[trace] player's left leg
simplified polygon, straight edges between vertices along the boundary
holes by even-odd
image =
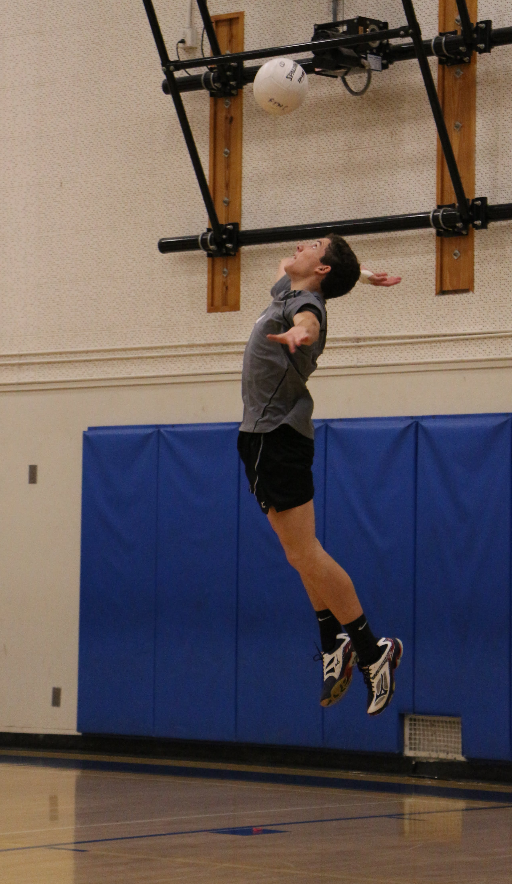
[[[353,662],[353,648],[359,659],[359,667],[363,673],[368,689],[368,712],[373,715],[382,712],[390,702],[394,689],[394,671],[398,666],[402,652],[401,642],[397,639],[376,639],[371,630],[365,617],[350,576],[322,547],[316,536],[313,500],[302,505],[278,513],[272,506],[268,513],[269,520],[280,541],[289,562],[298,572],[314,608],[318,612],[331,612],[340,624],[344,624],[350,641],[345,643],[345,635],[339,636],[338,646],[333,656],[337,656],[337,667],[333,660],[331,668],[338,670],[338,677],[342,666],[349,671],[343,674],[341,695],[349,685]],[[322,695],[323,706],[340,697],[327,697],[326,656],[324,652],[324,691]],[[345,654],[339,648],[343,642]]]

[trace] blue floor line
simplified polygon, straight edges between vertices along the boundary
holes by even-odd
[[[0,853],[19,852],[27,850],[50,849],[77,849],[77,845],[86,845],[112,843],[200,834],[229,834],[234,827],[227,827],[223,829],[213,828],[188,830],[168,832],[83,840],[51,844],[31,845],[20,847],[0,848]],[[321,819],[300,820],[271,823],[258,823],[257,828],[276,828],[328,823],[372,820],[383,819],[407,819],[409,815],[405,814],[388,813]],[[486,807],[478,807],[456,808],[449,810],[425,811],[419,813],[423,815],[430,815],[452,813],[483,812],[493,810],[512,809],[512,803],[491,805]],[[413,816],[417,817],[418,812]]]

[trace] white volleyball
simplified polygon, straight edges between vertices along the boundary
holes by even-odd
[[[291,59],[280,57],[266,62],[259,70],[254,81],[254,96],[257,103],[267,113],[275,115],[285,115],[295,110],[302,104],[306,97],[308,89],[307,75],[301,66]]]

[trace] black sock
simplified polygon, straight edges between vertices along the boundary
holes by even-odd
[[[322,652],[329,653],[334,650],[336,643],[336,636],[343,631],[341,625],[337,619],[328,608],[320,611],[315,611],[319,624]]]
[[[377,644],[377,640],[370,628],[364,612],[360,617],[345,625],[345,629],[351,640],[359,659],[359,663],[364,666],[370,665],[376,662],[382,654],[382,650]]]

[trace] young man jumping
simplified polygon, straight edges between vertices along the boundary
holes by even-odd
[[[312,467],[314,451],[313,401],[306,385],[325,346],[327,327],[326,301],[348,293],[360,278],[375,285],[388,286],[401,282],[399,278],[361,269],[355,255],[345,240],[335,234],[297,247],[294,256],[281,261],[277,281],[271,291],[272,301],[255,325],[245,349],[242,375],[243,417],[238,440],[238,447],[252,491],[280,541],[289,563],[298,571],[318,619],[322,647],[323,681],[320,704],[327,707],[338,701],[349,687],[356,661],[363,675],[368,691],[367,711],[371,716],[381,713],[391,701],[394,689],[394,672],[399,664],[403,648],[399,638],[375,638],[364,614],[350,576],[322,547],[315,534]]]

